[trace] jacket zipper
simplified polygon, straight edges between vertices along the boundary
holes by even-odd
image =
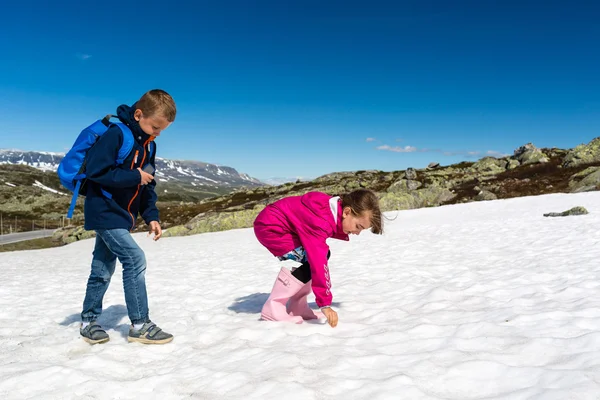
[[[139,192],[140,186],[141,188],[141,182],[137,187],[136,191],[134,195],[130,201],[128,205],[128,209],[127,210],[132,220],[132,228],[129,230],[132,231],[135,229],[135,219],[130,209],[132,204],[136,198]],[[151,140],[152,140],[152,136],[144,143],[143,148],[143,153],[142,162],[140,163],[140,167],[144,165],[144,163],[146,156],[146,148]],[[137,149],[134,158],[132,162],[131,169],[133,169],[135,165],[135,161],[137,160],[139,153]]]
[[[139,150],[136,150],[134,157],[132,161],[130,169],[133,169],[135,164],[137,161],[139,153]]]

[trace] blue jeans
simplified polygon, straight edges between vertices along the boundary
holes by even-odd
[[[123,283],[128,314],[132,324],[144,323],[149,321],[148,310],[148,304],[145,280],[146,261],[144,253],[134,240],[127,229],[109,229],[107,230],[96,230],[96,239],[91,268],[91,272],[87,284],[86,294],[81,315],[82,321],[92,321],[97,319],[102,311],[102,301],[110,283],[111,278],[115,270],[116,261],[117,257],[123,266]]]

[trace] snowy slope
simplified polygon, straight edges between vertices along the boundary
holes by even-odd
[[[289,324],[258,321],[260,309],[282,265],[257,243],[250,229],[162,239],[156,243],[144,235],[135,235],[149,259],[147,278],[152,319],[176,337],[172,343],[155,347],[126,343],[128,324],[119,268],[107,293],[100,323],[107,328],[112,340],[104,345],[90,346],[78,337],[78,323],[94,240],[79,242],[61,248],[0,254],[0,398],[5,399],[329,399],[446,399],[583,400],[600,399],[600,192],[577,194],[558,194],[388,213],[387,233],[380,237],[365,232],[348,243],[332,240],[331,270],[335,305],[341,321],[335,330],[322,323]],[[578,205],[588,208],[590,215],[546,219],[542,213],[565,210]]]

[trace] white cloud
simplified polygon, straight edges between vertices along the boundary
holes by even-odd
[[[475,158],[481,155],[481,152],[477,151],[440,151],[443,155],[448,156],[463,156],[467,158]]]
[[[85,61],[91,58],[92,56],[93,55],[82,53],[78,53],[77,52],[76,57],[82,61]]]
[[[371,142],[376,141],[376,138],[368,137],[366,140],[366,142]]]
[[[407,153],[419,151],[416,147],[408,146],[401,147],[399,146],[394,146],[394,147],[387,145],[381,145],[383,146],[379,146],[375,149],[379,150],[392,151],[392,152]]]
[[[509,155],[501,152],[500,152],[492,150],[488,150],[486,153],[486,155],[498,158],[499,157],[505,157]]]
[[[468,151],[464,150],[452,151],[448,150],[425,148],[417,148],[413,146],[403,146],[405,147],[397,146],[382,145],[375,148],[378,150],[381,150],[402,153],[410,153],[414,152],[425,153],[439,153],[445,156],[462,156],[468,158],[475,158],[484,156],[489,156],[499,158],[508,156],[508,155],[497,151],[489,150],[485,152],[477,151]]]

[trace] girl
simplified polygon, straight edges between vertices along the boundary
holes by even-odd
[[[301,266],[290,271],[282,267],[273,286],[272,292],[261,310],[261,318],[265,320],[301,323],[305,319],[316,319],[322,316],[326,317],[330,327],[336,327],[338,320],[337,313],[331,308],[332,298],[328,261],[330,254],[326,239],[331,238],[349,241],[349,234],[359,235],[362,230],[370,228],[373,233],[382,234],[381,213],[377,196],[371,190],[359,189],[340,197],[318,192],[310,192],[303,195],[284,198],[268,205],[257,217],[254,223],[254,230],[258,241],[280,260],[293,260],[301,263]],[[312,311],[309,307],[306,298],[312,289],[322,313]]]

